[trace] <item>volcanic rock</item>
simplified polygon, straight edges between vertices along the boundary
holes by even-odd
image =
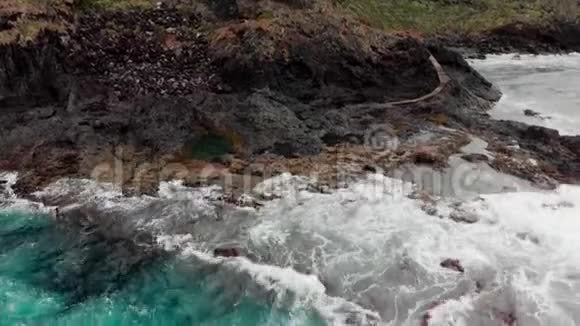
[[[193,180],[214,168],[212,175],[227,170],[240,175],[247,172],[265,177],[270,173],[308,174],[315,170],[325,176],[351,170],[360,175],[366,164],[387,171],[407,162],[445,166],[449,156],[458,152],[457,146],[430,145],[424,148],[405,148],[400,155],[363,145],[376,124],[387,124],[401,144],[426,131],[437,131],[443,126],[493,137],[515,139],[530,152],[528,156],[555,168],[554,177],[567,180],[574,176],[580,156],[573,141],[545,128],[491,121],[485,113],[502,94],[472,68],[459,54],[436,42],[425,43],[409,34],[388,34],[361,24],[357,19],[311,6],[310,1],[223,1],[222,19],[201,9],[183,10],[164,5],[154,8],[82,13],[69,31],[61,23],[58,29],[39,33],[35,40],[26,43],[14,42],[0,47],[0,168],[21,171],[16,189],[20,194],[34,191],[61,177],[99,177],[100,181],[117,182],[128,193],[155,193],[158,182],[170,178]],[[270,162],[269,172],[256,162]],[[349,145],[332,154],[328,149]]]
[[[218,248],[214,250],[214,256],[217,257],[227,257],[225,258],[237,257],[241,256],[241,252],[239,249],[235,248]]]
[[[490,159],[489,158],[487,155],[478,153],[473,153],[469,154],[466,154],[461,157],[463,159],[467,161],[472,163],[481,162],[486,162]]]
[[[465,271],[461,263],[458,259],[447,259],[440,263],[440,265],[441,267],[449,269],[457,272],[464,273]]]
[[[530,109],[526,109],[525,111],[524,109],[524,114],[527,116],[532,117],[536,117],[540,115],[541,114],[537,112]]]

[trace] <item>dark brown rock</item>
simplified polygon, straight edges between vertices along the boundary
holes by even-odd
[[[0,157],[23,172],[16,188],[22,193],[33,191],[60,177],[89,177],[99,164],[113,164],[113,153],[119,148],[131,148],[133,155],[122,158],[124,175],[116,177],[125,185],[137,183],[139,188],[154,192],[159,173],[152,168],[140,167],[147,164],[163,169],[157,158],[166,154],[187,155],[196,150],[190,146],[209,134],[232,144],[231,150],[218,155],[232,154],[236,159],[271,153],[296,158],[320,153],[327,135],[355,142],[363,140],[366,123],[381,116],[381,111],[365,113],[360,109],[344,109],[344,104],[420,97],[437,86],[437,74],[428,58],[428,51],[418,40],[405,36],[390,36],[370,28],[356,29],[358,22],[317,12],[288,9],[309,6],[299,1],[282,1],[272,19],[259,19],[242,22],[234,20],[216,25],[200,14],[166,7],[89,13],[80,16],[66,43],[60,34],[49,33],[26,45],[14,44],[0,48],[0,87],[0,124],[7,127],[0,130]],[[233,166],[236,161],[228,159],[225,163]]]
[[[460,210],[456,211],[454,211],[450,214],[449,218],[454,221],[458,223],[462,223],[471,224],[476,223],[478,220],[478,216],[473,213],[467,212]]]
[[[227,20],[232,19],[240,18],[240,14],[238,4],[236,0],[209,0],[207,2],[210,8],[218,18]]]
[[[476,153],[471,153],[473,154],[467,154],[462,156],[462,159],[472,163],[481,162],[485,162],[489,161],[488,155]]]
[[[319,106],[328,106],[334,103],[361,103],[367,101],[397,101],[426,95],[438,86],[437,74],[429,60],[429,53],[417,40],[409,37],[392,37],[369,28],[355,29],[354,23],[348,20],[314,12],[304,12],[300,13],[273,19],[251,20],[229,25],[215,31],[211,36],[210,49],[214,64],[220,68],[222,77],[236,92],[265,87],[306,103],[315,103]]]
[[[124,98],[147,94],[174,95],[186,95],[202,90],[217,89],[221,87],[215,68],[211,63],[207,53],[208,47],[207,32],[201,29],[201,18],[198,14],[172,8],[132,10],[86,14],[81,17],[72,36],[73,47],[69,49],[67,59],[76,71],[95,78],[100,82],[113,89],[117,97]]]
[[[509,24],[477,34],[466,35],[456,34],[442,35],[438,37],[438,41],[450,46],[465,49],[465,52],[472,57],[481,57],[487,54],[510,53],[528,53],[532,54],[551,53],[567,53],[580,51],[580,41],[577,36],[580,32],[580,24],[576,21],[555,20],[538,24],[518,22]]]
[[[447,158],[440,152],[438,148],[432,147],[421,147],[412,152],[412,158],[413,156],[412,162],[416,164],[421,164],[441,166],[446,164]]]
[[[557,141],[559,138],[559,132],[555,130],[543,127],[537,126],[529,126],[524,132],[524,137],[536,139],[534,140],[539,141],[546,143]]]
[[[524,115],[531,117],[536,117],[540,115],[541,114],[537,112],[530,109],[526,109],[525,111],[524,109]]]
[[[578,155],[580,155],[580,136],[567,136],[563,138],[563,144],[572,151]]]
[[[235,248],[218,248],[214,250],[214,256],[217,257],[227,257],[225,258],[237,257],[241,256],[241,252],[239,249]]]
[[[430,321],[432,318],[431,310],[432,310],[444,303],[440,301],[439,302],[435,302],[430,304],[427,311],[423,316],[421,320],[420,326],[428,326],[430,325]]]
[[[518,325],[518,321],[516,316],[512,313],[500,312],[496,312],[496,318],[497,318],[502,321],[503,325],[508,326],[514,326]]]
[[[7,160],[0,160],[0,171],[17,171],[19,170],[18,166],[15,162]]]
[[[113,176],[132,191],[154,192],[159,181],[180,173],[161,173],[169,164],[181,164],[184,171],[199,173],[209,163],[191,153],[203,151],[205,137],[228,143],[228,150],[212,151],[211,157],[232,172],[267,175],[253,163],[270,156],[281,157],[280,162],[300,161],[304,163],[291,166],[292,173],[310,173],[313,166],[310,157],[322,155],[324,162],[335,167],[339,157],[323,154],[326,145],[363,144],[374,123],[385,122],[396,127],[396,136],[402,143],[421,132],[433,130],[438,123],[457,130],[469,130],[517,140],[526,149],[538,154],[538,160],[554,166],[555,174],[569,179],[580,156],[573,141],[562,144],[562,137],[549,130],[489,120],[484,111],[501,96],[499,92],[455,52],[436,44],[426,45],[410,35],[390,35],[363,25],[351,18],[310,9],[308,1],[240,1],[234,5],[252,4],[257,15],[216,21],[195,10],[183,11],[163,5],[156,9],[138,9],[89,13],[79,17],[74,30],[65,35],[54,33],[41,34],[36,42],[0,46],[0,156],[0,167],[22,171],[17,189],[21,194],[32,191],[62,177],[91,177],[97,166],[121,162],[122,176],[98,170],[109,181]],[[445,167],[448,157],[458,152],[458,146],[440,146],[449,140],[440,138],[429,148],[405,148],[404,157],[370,155],[368,148],[351,156],[376,158],[381,160],[380,168],[411,162]],[[358,173],[366,165],[375,166],[373,158],[358,161]],[[274,169],[275,174],[286,170],[282,163]],[[266,15],[258,15],[268,8],[277,8]],[[433,116],[445,118],[443,123],[432,120]],[[441,75],[452,80],[442,84]],[[167,156],[175,157],[173,161],[161,160]]]
[[[465,271],[461,263],[458,259],[447,259],[440,263],[440,265],[441,267],[449,269],[460,273],[464,273]]]
[[[6,30],[14,28],[16,20],[21,16],[21,13],[12,13],[14,14],[6,15],[0,15],[0,32]]]

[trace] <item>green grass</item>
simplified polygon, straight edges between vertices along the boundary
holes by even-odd
[[[334,0],[334,3],[358,16],[362,20],[371,25],[393,31],[402,30],[406,31],[411,30],[426,34],[441,33],[454,33],[461,32],[466,33],[479,32],[515,22],[540,23],[555,19],[578,19],[580,11],[575,0],[474,0],[470,2],[463,0],[450,1],[410,0]]]
[[[150,0],[76,0],[75,5],[78,9],[86,11],[89,10],[120,10],[132,8],[146,8],[151,7],[155,5],[156,1]]]

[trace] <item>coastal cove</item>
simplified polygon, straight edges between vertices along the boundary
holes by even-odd
[[[580,49],[577,7],[556,6],[548,0],[526,3],[517,0],[497,1],[375,0],[222,0],[210,1],[87,0],[7,1],[0,10],[0,326],[33,325],[360,326],[580,326],[580,114]],[[458,17],[453,25],[443,18],[451,13]]]

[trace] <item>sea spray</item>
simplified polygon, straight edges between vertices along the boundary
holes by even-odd
[[[61,181],[36,194],[40,198],[54,198],[76,203],[62,214],[82,217],[82,207],[92,207],[97,217],[92,223],[103,223],[114,232],[103,233],[106,244],[107,234],[138,241],[134,234],[148,233],[156,239],[153,243],[163,251],[177,254],[174,260],[186,265],[193,278],[201,277],[233,302],[252,301],[262,307],[290,313],[292,318],[284,319],[288,325],[320,316],[327,324],[386,325],[416,325],[427,317],[432,325],[485,323],[500,326],[502,318],[514,318],[528,325],[572,325],[580,320],[575,308],[580,306],[578,273],[580,244],[577,240],[580,187],[563,185],[554,191],[485,195],[457,206],[453,200],[439,199],[436,205],[437,214],[428,214],[421,199],[416,198],[412,184],[378,175],[370,175],[349,187],[327,194],[315,193],[300,185],[280,198],[268,201],[262,209],[240,209],[220,201],[220,190],[215,188],[192,189],[175,182],[161,185],[159,196],[122,197],[108,186],[75,180]],[[225,244],[243,247],[250,256],[234,258],[213,257],[212,250]],[[458,223],[450,216],[459,210],[477,216],[473,224]],[[441,261],[456,258],[465,270],[464,274],[441,267]],[[98,301],[104,295],[117,302],[127,285],[123,285],[116,290],[95,296]],[[158,264],[154,262],[127,279],[129,283]],[[67,184],[76,182],[83,184],[82,192],[76,185],[67,193]],[[79,236],[60,229],[73,239]]]
[[[578,322],[575,310],[568,307],[580,304],[580,297],[574,292],[580,285],[573,275],[577,274],[579,243],[574,236],[580,229],[578,202],[580,187],[564,186],[553,192],[515,193],[482,196],[465,204],[478,218],[474,224],[457,223],[448,215],[456,209],[444,200],[438,205],[447,207],[439,217],[427,214],[418,200],[411,199],[405,191],[392,191],[401,185],[400,181],[375,175],[350,187],[329,195],[305,194],[293,207],[282,199],[267,204],[259,217],[264,221],[251,230],[252,244],[266,252],[280,253],[271,259],[275,265],[290,266],[319,275],[330,294],[344,298],[380,314],[384,323],[416,325],[437,302],[437,311],[448,308],[449,318],[437,317],[432,320],[464,320],[466,325],[499,323],[503,315],[512,315],[526,325],[567,325],[568,321]],[[447,258],[457,258],[465,268],[465,274],[441,268],[440,263]],[[567,284],[568,290],[559,291],[563,284]]]
[[[580,99],[577,86],[580,82],[580,53],[566,55],[523,55],[515,57],[511,55],[489,55],[486,60],[475,60],[471,62],[476,69],[492,82],[500,88],[504,95],[495,108],[489,112],[494,119],[519,121],[532,125],[537,125],[557,129],[564,135],[580,135],[580,115],[577,109],[580,104]]]

